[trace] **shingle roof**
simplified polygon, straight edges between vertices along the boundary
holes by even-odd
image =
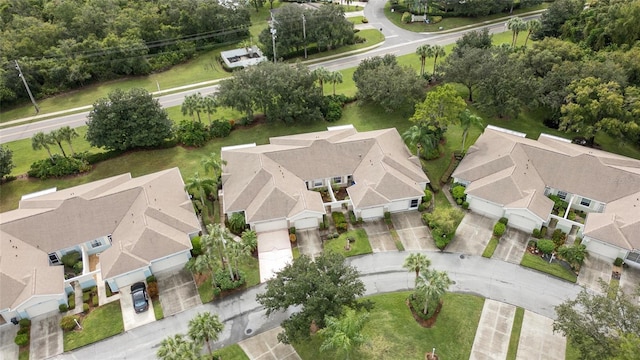
[[[416,159],[406,147],[396,129],[388,129],[358,133],[353,127],[271,138],[268,145],[223,149],[222,157],[226,162],[223,172],[224,212],[245,211],[246,221],[250,222],[292,217],[304,211],[325,212],[320,194],[307,189],[305,181],[351,175],[356,183],[347,190],[351,200],[357,208],[386,204],[391,200],[423,196],[421,184],[429,182]]]
[[[109,278],[148,265],[152,260],[191,248],[188,234],[199,230],[199,224],[178,169],[174,168],[132,179],[129,173],[62,190],[21,201],[18,209],[0,214],[0,249],[0,308],[13,307],[33,295],[42,294],[62,293],[64,284],[63,270],[61,266],[49,266],[48,253],[71,247],[111,234],[113,241],[112,246],[102,253],[100,259],[103,278]]]
[[[573,144],[555,137],[543,135],[536,141],[488,128],[470,149],[464,159],[453,173],[453,177],[472,182],[467,188],[467,193],[477,196],[507,207],[516,207],[527,208],[545,221],[552,208],[552,202],[543,195],[546,186],[574,193],[607,204],[604,214],[589,214],[585,223],[584,234],[627,249],[640,248],[640,227],[640,167],[640,161],[622,156]]]

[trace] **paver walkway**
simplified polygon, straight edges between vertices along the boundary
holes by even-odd
[[[565,360],[566,340],[561,334],[553,332],[553,320],[530,311],[525,311],[521,331],[516,359],[519,360]]]
[[[506,359],[516,308],[515,306],[486,298],[473,344],[470,359],[475,360],[497,360]]]

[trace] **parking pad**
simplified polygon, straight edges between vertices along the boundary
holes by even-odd
[[[521,331],[516,359],[519,360],[564,360],[566,349],[566,338],[559,333],[553,331],[553,319],[548,318],[525,310]]]
[[[486,299],[483,308],[471,352],[470,359],[476,360],[483,359],[505,359],[507,355],[516,308],[515,306],[488,299]]]
[[[392,251],[397,251],[397,248],[395,244],[389,231],[388,227],[384,221],[385,220],[368,220],[363,223],[362,227],[366,232],[368,236],[370,244],[372,248],[373,252]]]
[[[492,235],[492,230],[496,220],[471,212],[467,212],[458,227],[455,235],[452,241],[446,248],[446,252],[452,252],[473,255],[481,255],[489,242]]]
[[[416,211],[406,211],[392,214],[392,220],[395,229],[406,251],[417,251],[422,250],[435,251],[439,250],[436,247],[430,232],[428,228],[423,223],[421,217],[421,213]]]
[[[62,315],[58,314],[53,315],[49,314],[46,314],[32,319],[30,347],[30,359],[44,359],[63,353],[63,332],[60,326],[60,322]]]
[[[19,326],[11,324],[0,326],[0,359],[18,359],[19,352],[19,348],[14,342],[15,337],[19,328]]]
[[[320,234],[318,228],[314,229],[296,230],[297,240],[297,246],[301,255],[307,255],[313,258],[318,255],[322,253],[322,241],[320,238]]]
[[[520,264],[524,255],[530,236],[531,235],[522,231],[507,227],[507,231],[503,235],[493,255],[493,259],[498,259],[515,264]]]
[[[640,269],[628,267],[622,271],[622,275],[620,281],[620,287],[624,292],[627,295],[632,299],[634,299],[639,306],[640,304],[640,294],[635,293],[640,285]]]
[[[611,261],[599,258],[595,256],[588,256],[581,267],[577,281],[578,285],[584,286],[589,289],[601,293],[603,288],[600,285],[599,279],[601,279],[607,284],[609,284],[611,277],[613,266]]]
[[[283,330],[280,326],[242,341],[238,343],[249,359],[270,360],[299,360],[301,359],[292,346],[281,343],[277,340],[277,334],[283,331]]]
[[[181,271],[155,274],[158,282],[159,297],[164,316],[167,317],[195,307],[202,304],[192,273],[185,269],[179,270]]]
[[[130,286],[125,286],[119,289],[121,294],[120,301],[124,326],[124,330],[128,331],[134,328],[156,321],[152,302],[149,298],[149,310],[140,313],[136,313],[133,306],[133,299],[132,301]]]

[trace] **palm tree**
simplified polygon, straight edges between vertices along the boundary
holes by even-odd
[[[418,277],[421,270],[425,270],[431,265],[431,261],[426,255],[418,253],[411,253],[406,257],[404,262],[403,267],[410,271],[415,271],[416,275],[416,282]]]
[[[362,331],[369,317],[369,313],[363,312],[357,312],[349,307],[341,318],[337,318],[329,316],[325,318],[326,327],[318,332],[323,336],[324,340],[320,348],[321,353],[328,350],[335,350],[339,353],[343,353],[345,359],[349,359],[352,352],[359,346],[364,343],[365,339]]]
[[[215,279],[215,274],[218,267],[218,260],[215,256],[210,253],[204,253],[196,257],[192,257],[186,264],[185,267],[190,271],[195,274],[202,274],[209,270],[211,275],[212,287],[214,290],[217,286]],[[205,235],[201,237],[204,248],[204,241],[209,235]]]
[[[338,71],[335,71],[330,73],[330,77],[329,81],[333,84],[333,93],[334,97],[336,93],[336,85],[337,83],[341,83],[343,82],[343,78],[342,73]]]
[[[215,113],[217,110],[218,103],[215,94],[211,94],[209,95],[208,95],[202,99],[202,111],[204,111],[208,116],[210,126],[212,122],[211,118],[211,114]]]
[[[242,242],[232,240],[227,242],[227,252],[229,256],[229,261],[234,264],[235,272],[235,280],[240,280],[239,265],[239,261],[251,255],[250,248],[244,245]]]
[[[47,150],[49,156],[52,162],[54,162],[54,159],[51,152],[49,145],[53,144],[52,143],[52,140],[50,135],[42,132],[36,132],[32,137],[32,148],[35,150],[39,150],[43,148]]]
[[[427,154],[429,150],[437,148],[438,139],[435,133],[431,132],[426,126],[417,125],[413,125],[406,131],[402,135],[403,140],[407,141],[411,145],[416,146],[416,155],[420,158],[420,149],[423,149],[423,154]]]
[[[224,326],[219,320],[218,315],[214,315],[209,312],[205,312],[203,313],[199,313],[192,319],[189,322],[188,334],[197,347],[202,347],[203,343],[206,343],[208,349],[208,353],[211,354],[212,352],[210,341],[217,341],[220,333],[223,330]]]
[[[465,143],[468,132],[471,126],[475,126],[483,128],[482,118],[471,113],[468,108],[459,115],[459,122],[463,130],[462,139],[462,146],[461,151],[464,152],[465,148]]]
[[[58,145],[62,153],[65,158],[67,157],[62,145],[62,142],[65,141],[64,136],[60,131],[59,129],[55,129],[57,130],[52,130],[48,135],[54,143]]]
[[[206,207],[205,199],[205,195],[209,193],[214,189],[217,189],[217,182],[210,178],[201,178],[197,171],[192,178],[187,179],[185,186],[185,190],[191,193],[192,195],[199,196],[201,203],[202,210]]]
[[[327,69],[323,67],[320,67],[315,69],[312,73],[317,80],[318,80],[320,88],[322,92],[323,97],[324,95],[324,83],[328,81],[331,81],[331,73]]]
[[[527,22],[526,23],[526,29],[528,30],[524,45],[525,49],[526,48],[528,40],[532,34],[533,33],[537,31],[541,28],[541,21],[537,19],[533,19]]]
[[[236,212],[231,215],[228,220],[230,229],[232,232],[238,234],[242,232],[246,226],[246,223],[244,213],[240,212]]]
[[[161,360],[195,360],[200,358],[199,354],[193,342],[189,341],[181,334],[175,334],[177,335],[163,339],[156,354]]]
[[[435,79],[436,73],[436,66],[438,57],[443,57],[447,54],[443,46],[439,45],[434,45],[431,47],[431,51],[429,57],[434,57],[434,62],[432,78]]]
[[[446,272],[433,270],[423,269],[420,272],[416,280],[416,293],[420,294],[424,299],[424,305],[423,312],[426,316],[428,312],[428,304],[433,303],[438,304],[443,295],[445,294],[452,282]]]
[[[427,44],[421,46],[416,49],[416,54],[421,57],[420,58],[421,61],[420,74],[422,77],[424,74],[425,67],[427,56],[428,58],[431,51],[431,45]]]
[[[226,161],[221,160],[220,156],[216,152],[212,152],[207,156],[202,158],[200,163],[204,167],[205,173],[210,173],[216,179],[220,177],[222,170],[222,165],[226,165]]]
[[[229,233],[228,229],[224,228],[221,224],[207,224],[207,230],[210,236],[212,243],[208,248],[212,251],[215,249],[217,249],[220,256],[223,269],[227,268],[226,264],[228,263],[227,258],[227,246],[226,248],[227,241],[230,241],[231,237]],[[233,270],[231,265],[229,264],[228,268],[229,270],[230,279],[233,280],[234,276]]]
[[[512,42],[511,46],[514,47],[516,46],[518,36],[519,32],[520,32],[526,29],[527,27],[526,23],[520,18],[518,17],[512,17],[507,23],[508,29],[512,31],[513,32],[512,37]]]
[[[194,112],[196,115],[197,113],[198,121],[201,122],[200,113],[203,109],[203,98],[200,92],[191,95],[185,96],[181,109],[183,115],[188,115],[193,117]]]
[[[244,245],[245,246],[249,248],[251,253],[255,252],[257,248],[258,244],[257,239],[257,235],[255,231],[253,230],[245,230],[241,235],[242,241]]]
[[[66,126],[59,129],[58,130],[59,133],[63,140],[67,142],[69,145],[73,155],[75,155],[75,152],[72,146],[72,140],[75,138],[79,137],[79,135],[75,129],[70,127],[71,126]]]

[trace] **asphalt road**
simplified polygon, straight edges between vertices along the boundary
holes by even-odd
[[[319,67],[324,67],[332,71],[341,70],[358,66],[362,59],[387,54],[392,54],[399,56],[414,53],[417,47],[424,44],[441,45],[451,44],[468,32],[479,29],[488,28],[490,33],[497,33],[504,32],[506,28],[506,21],[494,24],[461,30],[445,34],[433,33],[417,33],[404,30],[396,27],[384,16],[383,9],[386,0],[371,0],[364,10],[365,16],[369,19],[371,25],[382,30],[386,40],[380,46],[372,50],[362,53],[317,63],[308,67],[312,69]],[[0,144],[31,137],[38,131],[47,132],[65,126],[76,127],[85,126],[89,110],[86,111],[10,127],[0,130]],[[163,107],[173,107],[181,104],[185,96],[198,92],[204,95],[216,92],[218,85],[210,85],[200,88],[196,88],[176,93],[161,96],[157,98]],[[540,15],[530,15],[522,18],[526,20],[538,17]]]

